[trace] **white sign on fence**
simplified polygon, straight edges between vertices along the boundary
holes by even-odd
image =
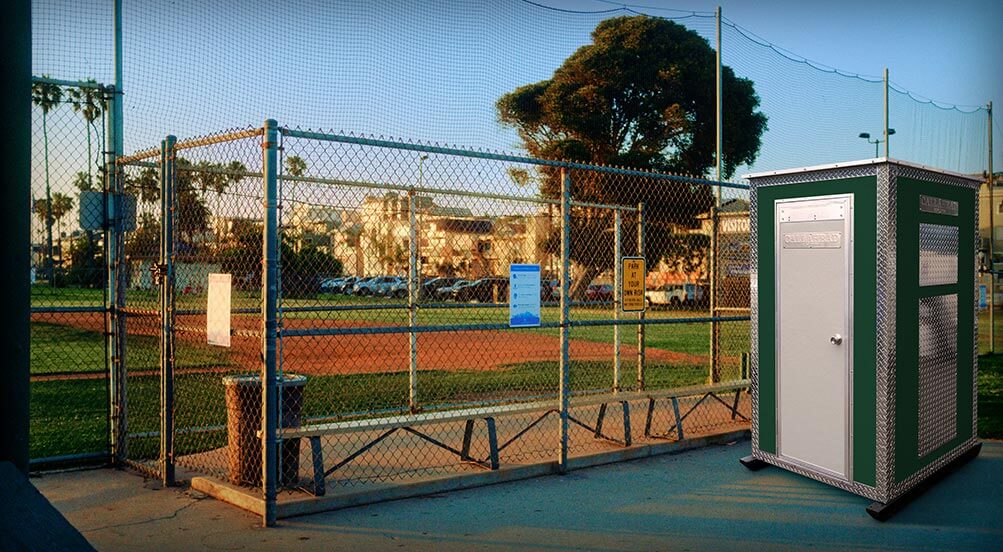
[[[510,314],[509,327],[539,327],[541,322],[540,309],[540,266],[536,264],[510,264],[509,296]]]
[[[207,317],[207,338],[208,344],[226,347],[231,347],[231,274],[209,273],[208,278]]]

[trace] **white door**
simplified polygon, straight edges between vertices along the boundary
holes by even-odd
[[[849,479],[852,325],[852,194],[777,201],[775,209],[777,269],[777,408],[778,454],[783,458],[812,470],[845,479]]]

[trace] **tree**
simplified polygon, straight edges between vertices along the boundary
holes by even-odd
[[[60,264],[62,265],[64,258],[62,243],[62,230],[61,219],[70,212],[72,211],[74,203],[72,197],[56,191],[51,198],[51,208],[50,217],[54,220],[57,225],[58,245],[60,253]]]
[[[299,177],[305,174],[307,166],[305,161],[301,157],[293,155],[285,159],[285,166],[286,170],[290,175]]]
[[[140,173],[138,177],[132,178],[127,178],[124,185],[126,192],[136,195],[141,202],[149,204],[156,203],[160,198],[160,192],[159,171],[151,167],[146,167]]]
[[[535,156],[667,172],[705,175],[714,163],[715,123],[715,54],[705,39],[684,27],[667,20],[642,16],[605,19],[592,33],[593,42],[576,50],[548,80],[526,85],[502,96],[496,103],[500,123],[515,128],[528,152]],[[642,177],[628,177],[580,170],[573,175],[572,197],[580,201],[634,206],[644,202],[648,237],[698,226],[694,217],[709,210],[713,203],[711,188]],[[751,163],[758,154],[761,136],[766,128],[766,116],[757,111],[759,101],[751,81],[736,76],[730,67],[722,67],[724,115],[723,177],[729,177],[739,165]],[[577,276],[573,296],[580,297],[595,274],[614,263],[610,230],[613,216],[609,209],[575,208],[572,214],[572,258],[585,272]],[[560,193],[560,169],[542,167],[540,189],[544,197],[557,198]],[[652,266],[666,254],[666,240],[648,239],[645,252]],[[552,252],[559,250],[559,236],[550,236],[547,248]],[[624,254],[631,254],[634,240],[626,240]]]
[[[53,225],[51,203],[51,193],[49,177],[47,114],[61,103],[63,93],[62,88],[57,85],[46,82],[34,82],[32,86],[32,102],[42,110],[43,120],[44,165],[45,179],[45,207],[43,211],[47,217],[43,221],[46,231],[46,264],[45,268],[51,285],[55,285],[53,269],[52,229]],[[47,79],[49,75],[42,75]]]
[[[78,87],[69,89],[68,93],[70,97],[73,110],[83,116],[87,132],[87,145],[88,149],[87,162],[87,171],[88,177],[92,175],[92,167],[95,163],[92,153],[91,130],[94,122],[103,112],[103,100],[102,93],[99,89],[90,87]],[[93,79],[87,79],[85,82],[97,85],[97,81]]]

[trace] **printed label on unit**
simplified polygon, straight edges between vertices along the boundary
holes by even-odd
[[[953,216],[957,216],[959,212],[959,206],[958,202],[937,197],[924,195],[920,195],[920,211],[928,213],[949,215]]]
[[[782,245],[783,249],[804,249],[835,248],[837,249],[842,247],[842,232],[838,231],[828,231],[826,232],[793,232],[783,234]]]

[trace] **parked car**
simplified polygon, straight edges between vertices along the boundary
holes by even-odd
[[[324,293],[335,293],[338,288],[341,284],[345,278],[326,278],[321,281],[320,286],[320,291]]]
[[[396,278],[397,277],[383,276],[376,276],[357,282],[353,287],[353,295],[370,296],[376,295],[379,286]]]
[[[509,282],[508,278],[496,277],[487,277],[453,290],[453,300],[467,302],[467,301],[490,302],[507,302]]]
[[[395,276],[391,276],[389,277],[384,277],[374,285],[374,295],[387,297],[391,297],[393,292],[397,287],[402,285],[406,291],[407,281],[403,278]]]
[[[464,279],[460,279],[451,285],[441,287],[435,290],[434,295],[437,301],[446,301],[454,298],[454,294],[457,290],[470,284],[470,282]]]
[[[666,306],[674,308],[685,306],[703,305],[707,303],[706,286],[692,283],[687,283],[683,284],[667,284],[656,289],[645,292],[645,301],[648,306]]]
[[[463,279],[453,277],[436,277],[423,282],[419,290],[419,299],[423,299],[436,298],[436,291],[444,287],[452,286]]]
[[[408,280],[405,278],[399,278],[398,281],[387,284],[381,291],[381,295],[394,298],[406,298],[408,295]]]
[[[614,287],[610,284],[590,284],[587,288],[585,293],[587,301],[599,302],[604,301],[612,301],[614,297]]]
[[[331,289],[335,293],[346,294],[350,294],[353,286],[361,279],[356,276],[351,276],[342,278],[340,282]]]

